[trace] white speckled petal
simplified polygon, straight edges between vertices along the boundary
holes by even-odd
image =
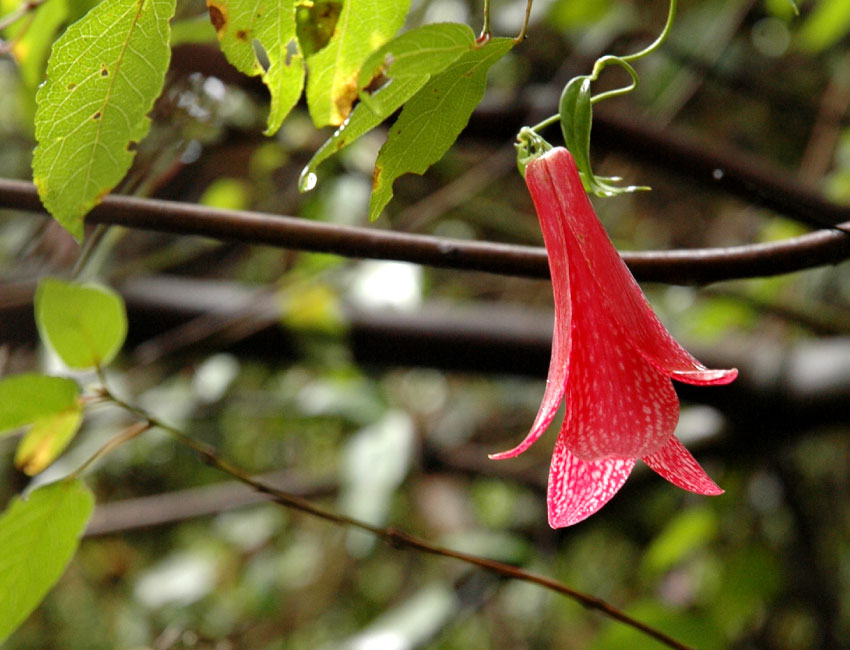
[[[548,490],[548,515],[550,527],[559,528],[572,525],[585,519],[596,512],[610,500],[622,486],[634,467],[635,460],[626,458],[610,458],[593,461],[584,461],[572,454],[565,445],[563,440],[560,436],[554,449],[550,470]]]
[[[680,441],[672,436],[665,446],[657,452],[643,457],[643,461],[657,473],[675,485],[683,489],[703,495],[718,495],[724,492],[707,474]]]
[[[673,434],[679,415],[679,404],[669,376],[661,372],[633,347],[603,305],[588,268],[584,263],[570,265],[574,318],[573,341],[571,356],[571,376],[567,388],[568,425],[564,431],[565,443],[572,453],[586,461],[609,457],[638,458],[660,449]],[[574,258],[578,255],[575,237],[567,234],[568,253]]]

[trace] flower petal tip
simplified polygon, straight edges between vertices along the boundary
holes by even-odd
[[[736,379],[738,375],[738,371],[735,367],[731,369],[704,369],[689,371],[676,371],[671,374],[672,378],[683,383],[708,386],[711,385],[725,385],[730,383]]]

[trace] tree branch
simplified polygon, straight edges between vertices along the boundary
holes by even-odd
[[[349,257],[398,260],[438,267],[482,271],[507,275],[543,278],[548,276],[547,256],[544,248],[409,234],[373,228],[342,226],[265,213],[217,209],[189,203],[110,195],[88,215],[88,223],[118,225],[143,230],[209,237],[220,240],[336,254]],[[840,262],[850,257],[850,238],[839,230],[827,229],[778,242],[709,249],[627,252],[621,254],[638,280],[676,284],[701,284],[732,279],[777,275]],[[0,207],[44,213],[33,184],[0,178]],[[850,221],[839,227],[850,229]]]

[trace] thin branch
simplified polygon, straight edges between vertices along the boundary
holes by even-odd
[[[29,0],[21,3],[18,8],[0,19],[0,31],[4,30],[36,9],[47,0]]]
[[[324,520],[339,526],[359,529],[377,536],[391,546],[403,550],[414,550],[441,557],[455,559],[505,577],[535,584],[570,598],[588,609],[599,611],[612,618],[648,635],[668,647],[678,650],[689,650],[693,649],[660,631],[635,619],[602,599],[573,589],[558,581],[526,571],[515,566],[443,547],[407,533],[393,527],[379,527],[346,515],[322,508],[301,497],[282,491],[248,474],[228,461],[219,457],[214,448],[189,436],[181,430],[162,421],[116,396],[104,384],[101,388],[103,397],[142,420],[140,426],[160,428],[191,449],[207,464],[225,473],[262,494],[268,495],[271,500],[283,506]]]
[[[544,248],[409,234],[372,228],[343,226],[257,212],[224,210],[188,203],[110,195],[88,215],[88,223],[120,225],[137,229],[208,237],[220,240],[336,254],[349,257],[397,260],[445,268],[482,271],[506,275],[542,278],[548,277],[547,257]],[[778,275],[840,262],[850,258],[850,239],[842,230],[826,229],[783,241],[721,248],[662,251],[624,252],[622,256],[638,280],[673,284],[705,284],[724,280]],[[34,185],[21,181],[0,179],[0,207],[43,213]],[[850,229],[849,221],[837,227]]]

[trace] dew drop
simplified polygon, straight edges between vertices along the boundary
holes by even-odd
[[[314,189],[317,183],[317,178],[316,174],[305,169],[302,173],[299,179],[299,190],[302,192],[306,192]]]

